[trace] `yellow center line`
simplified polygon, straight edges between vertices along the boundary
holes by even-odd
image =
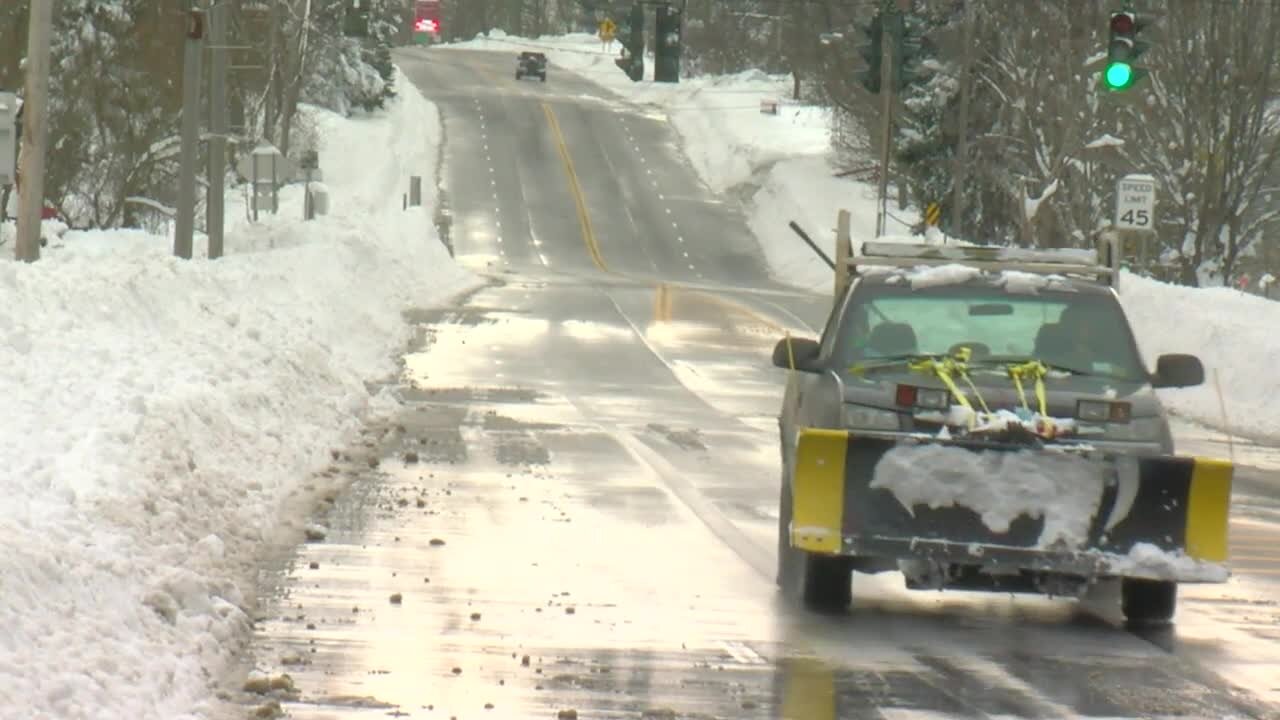
[[[549,103],[541,102],[542,107],[565,169],[570,193],[573,198],[584,242],[595,266],[604,273],[614,274],[604,260],[599,243],[595,235],[579,179],[557,118]],[[785,328],[767,317],[740,302],[701,291],[690,291],[706,298],[710,302],[728,311],[737,312],[779,333],[785,332]],[[658,289],[656,315],[658,321],[672,321],[672,285],[662,284]]]
[[[665,283],[661,283],[656,287],[655,298],[654,321],[660,323],[672,322],[672,304],[671,299],[670,286]]]
[[[566,171],[570,192],[574,200],[583,238],[593,262],[601,272],[610,272],[604,260],[594,233],[581,188],[574,166],[556,116],[547,102],[541,102],[542,106]]]

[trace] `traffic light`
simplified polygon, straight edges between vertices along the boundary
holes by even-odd
[[[657,6],[655,29],[655,58],[654,81],[659,82],[668,82],[675,83],[679,81],[681,49],[681,10],[666,4]]]
[[[859,52],[864,59],[866,66],[864,70],[857,71],[855,75],[866,90],[873,94],[879,94],[881,87],[881,82],[883,22],[882,15],[877,13],[868,24],[859,28],[867,38],[859,48]]]
[[[625,56],[614,60],[615,64],[625,72],[632,81],[642,81],[644,74],[644,23],[645,19],[643,5],[635,4],[619,29],[619,33]]]
[[[1136,65],[1137,58],[1150,47],[1148,43],[1138,38],[1139,32],[1146,24],[1140,22],[1138,16],[1130,11],[1112,12],[1109,23],[1109,34],[1107,62],[1101,77],[1102,86],[1110,91],[1124,91],[1130,89],[1139,82],[1148,74],[1147,70]]]

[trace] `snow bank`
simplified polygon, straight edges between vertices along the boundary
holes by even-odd
[[[229,202],[228,254],[215,262],[171,258],[169,239],[136,232],[70,232],[33,266],[0,261],[0,400],[6,427],[0,446],[0,576],[5,580],[0,608],[0,703],[9,717],[70,719],[92,717],[203,718],[214,709],[210,685],[250,628],[243,606],[254,581],[255,551],[284,528],[299,528],[302,517],[288,517],[334,446],[381,405],[362,382],[395,371],[394,353],[408,338],[400,311],[470,286],[475,279],[452,264],[423,208],[401,213],[398,198],[410,172],[432,179],[438,130],[435,109],[400,77],[400,97],[379,117],[349,120],[316,111],[322,134],[321,161],[331,188],[331,215],[304,225],[297,187],[283,190],[281,214],[250,227],[238,201]]]
[[[1176,413],[1214,427],[1229,427],[1234,431],[1259,438],[1280,439],[1280,409],[1275,400],[1280,397],[1280,375],[1273,364],[1280,355],[1280,303],[1229,288],[1187,288],[1125,274],[1121,280],[1121,300],[1134,328],[1141,351],[1152,369],[1159,354],[1180,352],[1198,355],[1206,367],[1206,382],[1200,387],[1159,391],[1163,401]],[[1227,415],[1224,419],[1215,388],[1215,373],[1223,395]]]
[[[902,445],[889,450],[876,465],[870,487],[888,489],[908,512],[914,515],[914,507],[922,505],[934,509],[946,507],[965,507],[978,514],[988,529],[995,533],[1005,533],[1017,517],[1044,518],[1044,525],[1036,546],[1044,548],[1060,542],[1071,548],[1082,546],[1086,541],[1091,521],[1098,511],[1105,482],[1104,468],[1094,461],[1072,455],[1029,452],[977,452],[925,442],[920,445]]]

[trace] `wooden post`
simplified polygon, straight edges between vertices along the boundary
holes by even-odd
[[[835,302],[838,303],[849,283],[849,261],[852,255],[850,232],[850,212],[842,209],[838,213],[837,220],[835,258],[835,279],[834,294]]]
[[[48,133],[47,112],[48,101],[53,0],[31,0],[28,45],[28,61],[23,112],[23,132],[19,174],[20,178],[15,256],[18,261],[33,262],[39,259],[44,202],[44,182]]]

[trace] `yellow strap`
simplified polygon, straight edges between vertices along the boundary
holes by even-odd
[[[984,412],[990,414],[990,410],[976,386],[972,381],[967,372],[967,367],[963,362],[957,361],[955,367],[959,375],[973,392]],[[969,348],[963,348],[966,352]]]
[[[793,371],[796,369],[792,339],[788,331],[785,335],[787,346],[789,368]]]
[[[1030,361],[1022,364],[1008,366],[1007,371],[1013,380],[1021,402],[1024,409],[1030,410],[1025,395],[1022,383],[1022,379],[1035,379],[1035,392],[1040,416],[1048,418],[1045,383],[1044,378],[1047,374],[1047,367],[1039,361]]]
[[[1030,411],[1021,380],[1021,374],[1012,372],[1012,368],[1010,368],[1010,375],[1014,383],[1017,394],[1022,407],[1025,410]]]
[[[1049,416],[1047,410],[1046,391],[1043,374],[1038,374],[1036,377],[1035,391],[1041,416],[1047,419]]]
[[[972,391],[984,411],[990,415],[990,410],[976,386],[972,381],[967,372],[967,364],[972,356],[972,349],[968,346],[960,346],[952,356],[943,360],[944,367],[948,374],[954,373],[961,378]]]

